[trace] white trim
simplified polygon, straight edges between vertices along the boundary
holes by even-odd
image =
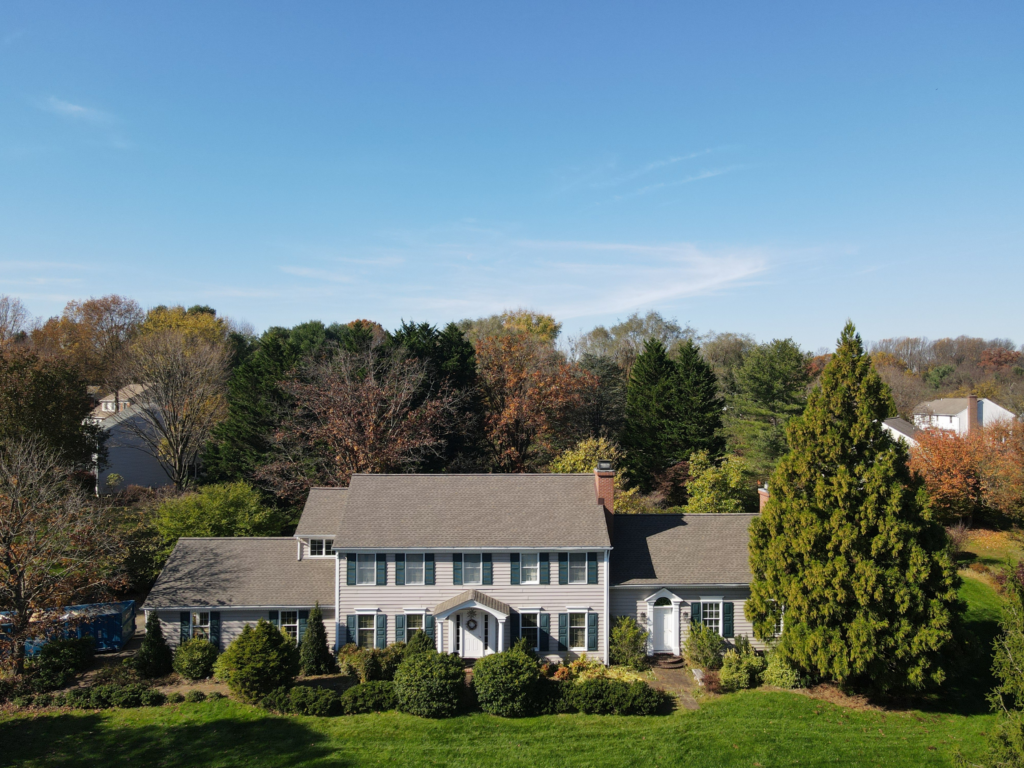
[[[537,586],[541,585],[541,561],[540,559],[541,551],[519,551],[520,575],[520,580],[519,585],[524,586]],[[536,566],[537,576],[536,580],[526,581],[523,577],[524,572],[523,557],[525,555],[537,556],[537,561]]]
[[[568,618],[567,630],[568,634],[567,639],[568,643],[567,647],[568,651],[576,653],[588,653],[587,648],[587,634],[589,629],[588,625],[589,619],[586,618],[591,611],[579,610],[567,610]],[[584,644],[580,647],[575,647],[571,645],[572,632],[573,628],[571,621],[573,612],[585,616],[583,627],[584,635]]]
[[[269,605],[214,605],[206,604],[204,605],[188,606],[148,607],[144,609],[159,612],[169,611],[204,610],[214,610],[218,611],[233,610],[244,610],[301,609],[312,609],[316,604],[290,605],[281,605],[277,604]]]
[[[374,614],[382,612],[380,608],[370,608],[364,607],[360,608],[358,607],[353,609],[356,614]]]
[[[302,561],[302,540],[298,538],[297,553],[297,561]]]
[[[340,621],[340,566],[341,558],[336,556],[335,559],[335,585],[334,589],[335,599],[335,633],[334,650],[337,651],[340,647],[339,643],[341,622]],[[346,636],[347,634],[347,624],[346,626]]]
[[[570,553],[570,556],[567,560],[567,585],[574,585],[576,586],[588,584],[589,558],[584,556],[584,574],[582,580],[573,581],[572,576],[572,554],[582,554],[586,555],[586,552],[577,552],[575,551]]]
[[[430,608],[403,608],[402,610],[404,614],[419,614],[424,615],[430,613]]]
[[[544,612],[543,607],[531,606],[523,606],[516,609],[517,613],[530,612]]]
[[[395,586],[430,586],[426,584],[426,566],[425,552],[419,551],[407,551],[403,553],[394,553],[404,555],[404,584]],[[422,582],[410,583],[409,578],[409,555],[418,555],[424,558],[421,564]],[[397,581],[397,560],[395,560],[396,566],[396,583]]]
[[[565,609],[566,612],[585,612],[589,613],[594,612],[591,607],[587,606],[567,606]]]
[[[467,553],[512,552],[535,551],[539,553],[546,552],[573,552],[610,551],[614,548],[607,546],[574,546],[570,547],[558,546],[496,546],[474,547],[430,547],[412,550],[406,547],[364,547],[337,545],[333,548],[341,552],[364,553],[376,552],[391,554],[412,551],[420,551],[430,553]]]
[[[307,537],[306,542],[310,552],[309,557],[311,559],[321,559],[334,557],[333,537],[319,536]],[[314,540],[324,542],[323,550],[324,554],[316,555],[312,553],[312,543]],[[333,545],[329,549],[326,545],[327,541],[331,541]]]
[[[536,653],[541,653],[539,648],[540,640],[540,630],[541,632],[539,616],[543,611],[536,609],[520,609],[517,611],[520,615],[520,623],[519,621],[520,634],[519,638],[515,638],[514,641],[518,641],[518,639],[523,637],[523,629],[522,616],[527,614],[536,616],[537,642],[538,644],[533,649]]]
[[[653,627],[656,603],[661,598],[669,599],[672,611],[673,639],[670,649],[676,656],[681,655],[681,607],[684,600],[668,589],[662,588],[650,595],[643,601],[647,603],[647,625],[646,630],[648,634],[648,654],[652,656],[655,651],[653,642],[654,638],[654,627]]]
[[[610,663],[610,599],[609,591],[610,583],[610,552],[606,551],[604,561],[604,614],[603,618],[604,632],[604,663],[607,667]]]
[[[459,604],[442,612],[435,613],[435,620],[442,619],[447,619],[454,614],[471,608],[475,608],[487,612],[499,620],[503,620],[508,618],[508,614],[503,613],[485,605],[475,600],[470,599]]]
[[[752,585],[748,583],[729,584],[725,583],[689,584],[667,584],[657,583],[655,584],[629,584],[611,585],[610,589],[649,589],[660,588],[686,590],[689,589],[714,588],[727,588],[731,589],[744,588],[748,588]]]
[[[721,596],[700,596],[697,601],[702,602],[723,602],[725,597]]]

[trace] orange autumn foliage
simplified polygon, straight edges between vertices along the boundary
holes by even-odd
[[[981,441],[975,436],[961,436],[951,431],[939,429],[924,429],[917,436],[918,445],[911,451],[910,466],[913,471],[922,477],[932,502],[932,506],[939,520],[945,523],[958,519],[969,518],[982,508]]]

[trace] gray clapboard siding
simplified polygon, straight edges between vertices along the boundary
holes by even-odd
[[[509,552],[492,553],[493,585],[454,585],[452,553],[435,553],[435,586],[396,586],[395,581],[395,558],[393,552],[387,555],[387,585],[348,586],[345,578],[347,563],[345,554],[341,555],[340,613],[343,617],[360,609],[375,608],[388,615],[388,643],[405,638],[396,638],[393,616],[411,609],[426,609],[430,611],[438,604],[468,589],[476,589],[510,605],[513,609],[530,608],[551,614],[566,613],[569,607],[586,608],[599,615],[599,650],[588,655],[603,657],[605,638],[604,613],[605,565],[603,551],[598,560],[598,585],[582,584],[558,585],[557,565],[552,568],[552,585],[511,585],[511,560]],[[502,647],[507,647],[510,641],[508,622]],[[446,650],[450,628],[446,625],[443,630]],[[551,649],[550,656],[563,655]],[[550,647],[557,648],[557,637]],[[558,620],[552,619],[553,627]]]
[[[278,609],[255,610],[251,609],[212,608],[220,612],[221,622],[221,650],[225,649],[242,631],[246,623],[254,625],[262,618],[267,620],[269,611]],[[162,610],[157,612],[165,639],[174,648],[180,643],[180,611],[170,611]],[[320,606],[323,612],[329,647],[333,647],[335,632],[334,607]]]

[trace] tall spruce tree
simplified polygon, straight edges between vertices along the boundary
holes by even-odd
[[[751,523],[750,562],[754,577],[746,610],[760,639],[772,638],[779,618],[785,619],[779,650],[788,661],[817,678],[852,684],[880,691],[925,687],[945,679],[943,654],[951,643],[961,607],[957,597],[959,581],[944,530],[932,517],[918,480],[909,472],[906,446],[887,437],[881,422],[896,411],[891,395],[877,374],[852,323],[846,323],[835,355],[824,370],[820,386],[812,392],[805,412],[788,424],[789,453],[781,459],[770,480],[771,498],[762,515]]]
[[[626,452],[626,462],[631,480],[646,493],[652,489],[656,475],[681,459],[676,458],[679,447],[671,441],[677,432],[672,427],[679,417],[677,377],[678,369],[670,358],[664,345],[656,339],[648,339],[632,367],[626,395],[626,418],[622,442]]]
[[[713,459],[720,458],[724,451],[726,443],[722,428],[722,416],[725,403],[720,391],[718,380],[710,364],[702,357],[698,346],[689,338],[679,348],[676,364],[678,371],[679,417],[675,425],[678,434],[676,441],[682,448],[681,460],[689,459],[690,455],[697,451],[705,451]]]
[[[321,609],[318,602],[310,612],[299,650],[299,661],[302,674],[309,676],[331,674],[336,673],[338,669],[336,660],[327,643],[327,636]]]

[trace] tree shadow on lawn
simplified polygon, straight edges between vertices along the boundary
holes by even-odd
[[[351,765],[331,748],[326,737],[294,719],[275,717],[250,718],[233,716],[219,709],[206,713],[192,709],[191,714],[208,715],[209,719],[172,722],[166,717],[150,721],[126,721],[99,714],[61,714],[11,719],[0,722],[0,766],[93,768],[99,765],[165,766],[292,766],[329,757],[331,766]],[[211,705],[180,705],[197,708]]]

